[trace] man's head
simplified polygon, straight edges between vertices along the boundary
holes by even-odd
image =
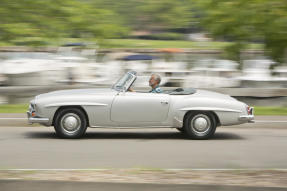
[[[160,76],[156,74],[152,74],[149,80],[149,85],[153,88],[154,88],[158,85],[159,85],[161,81],[161,77]]]

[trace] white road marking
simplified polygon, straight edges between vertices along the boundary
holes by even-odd
[[[0,118],[0,120],[26,120],[28,118]]]
[[[261,120],[255,120],[255,123],[287,123],[287,121],[275,121]]]
[[[244,168],[242,169],[238,168],[233,168],[227,169],[229,168],[209,169],[195,168],[179,169],[175,169],[171,168],[173,169],[160,169],[158,170],[171,171],[267,171],[265,170],[272,171],[287,171],[287,169],[285,168]],[[110,168],[106,168],[100,169],[102,168],[98,168],[96,169],[0,169],[0,173],[2,171],[101,171],[120,170],[141,170],[145,171],[152,170],[154,169],[143,169],[133,168],[123,169],[119,168],[119,169],[114,168],[108,169]]]

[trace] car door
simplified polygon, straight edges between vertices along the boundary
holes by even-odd
[[[129,122],[146,123],[159,124],[167,119],[168,112],[170,103],[170,97],[168,94],[146,93],[126,92],[122,92],[116,95],[112,104],[111,113],[111,120],[115,122]]]

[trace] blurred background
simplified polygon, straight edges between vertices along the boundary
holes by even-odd
[[[104,87],[109,87],[124,73],[129,70],[135,70],[140,77],[135,86],[136,89],[148,89],[148,78],[153,73],[158,73],[162,78],[161,86],[165,88],[176,87],[190,87],[208,89],[229,94],[252,105],[284,107],[286,110],[287,102],[287,5],[285,1],[279,0],[221,0],[217,1],[211,0],[200,1],[196,0],[123,0],[119,1],[105,0],[87,0],[83,1],[75,0],[0,0],[0,104],[27,104],[32,97],[38,94],[60,89]]]
[[[0,190],[31,190],[33,186],[42,190],[61,187],[61,190],[79,190],[76,184],[67,185],[62,182],[53,182],[49,185],[27,182],[29,180],[51,180],[82,181],[151,183],[158,189],[159,183],[164,183],[166,190],[181,190],[170,184],[209,184],[213,187],[205,187],[201,190],[271,190],[271,185],[275,187],[287,188],[287,156],[286,151],[287,123],[287,5],[286,0],[0,0],[0,150],[1,154],[0,171]],[[89,133],[80,141],[69,141],[57,139],[52,128],[44,131],[36,126],[20,128],[27,125],[26,113],[29,102],[36,95],[56,90],[82,88],[109,88],[122,74],[130,70],[135,70],[139,76],[133,89],[149,91],[148,79],[153,72],[162,76],[161,88],[166,89],[184,87],[200,88],[227,94],[255,107],[255,124],[246,124],[233,127],[219,128],[213,140],[203,141],[186,141],[178,131],[146,129],[142,130],[122,129],[89,129]],[[142,190],[149,187],[145,184],[132,184],[134,190]],[[90,190],[95,188],[108,188],[101,184],[92,186],[80,190]],[[241,185],[245,187],[225,188],[219,185]],[[112,186],[120,191],[124,188],[122,184]],[[269,188],[263,189],[246,186],[264,186]],[[117,168],[136,168],[127,171]],[[91,168],[86,171],[79,170],[83,168]],[[200,190],[198,185],[194,190]]]

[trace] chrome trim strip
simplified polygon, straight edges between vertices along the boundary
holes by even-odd
[[[179,110],[184,111],[196,110],[205,111],[217,111],[232,112],[240,113],[243,111],[237,110],[235,110],[226,108],[222,108],[206,107],[190,107],[188,108],[183,108]]]
[[[70,106],[74,105],[87,106],[107,106],[108,104],[99,103],[83,102],[65,102],[63,103],[49,104],[44,107],[48,107],[63,106]]]

